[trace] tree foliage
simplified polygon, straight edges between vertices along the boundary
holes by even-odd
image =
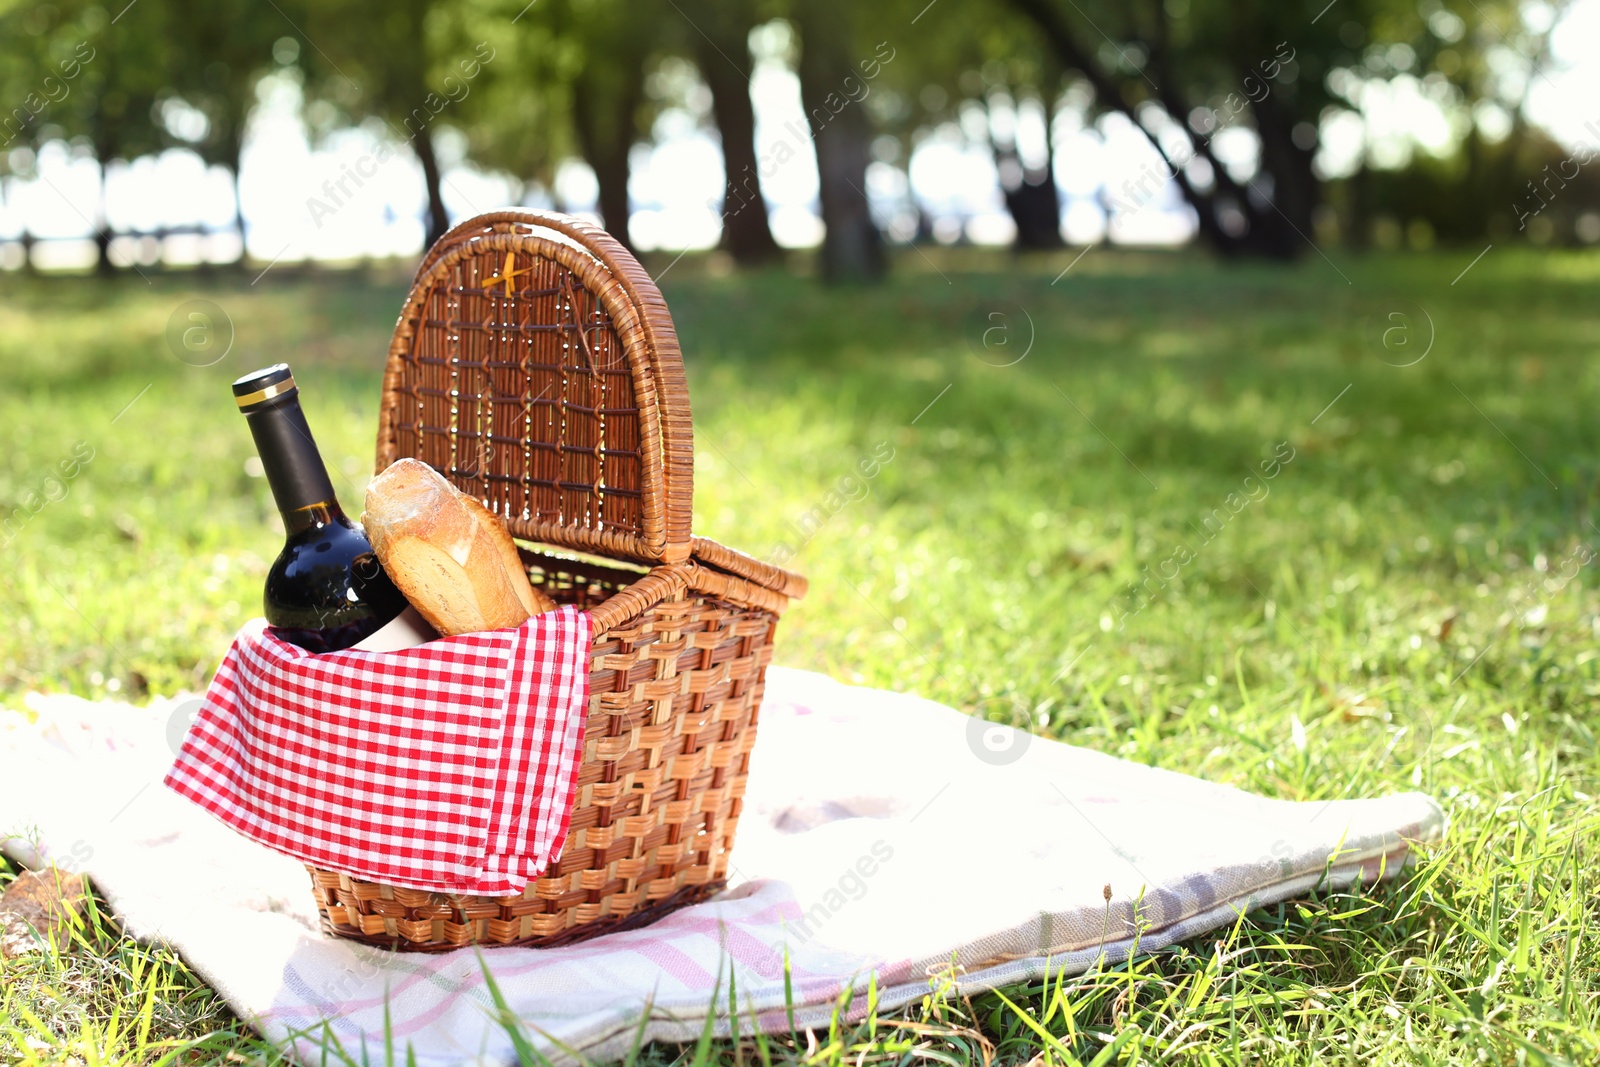
[[[1082,108],[1089,124],[1119,114],[1147,137],[1163,164],[1102,191],[1109,212],[1137,211],[1171,180],[1194,211],[1202,239],[1223,254],[1302,255],[1331,208],[1359,234],[1378,212],[1428,212],[1441,236],[1481,234],[1495,205],[1551,160],[1553,149],[1526,119],[1527,86],[1548,59],[1550,19],[1531,19],[1516,0],[1310,0],[1292,5],[1230,0],[890,0],[870,6],[841,0],[709,0],[693,5],[637,0],[273,0],[172,0],[107,9],[85,0],[41,5],[0,0],[0,171],[27,171],[42,144],[63,140],[102,168],[178,145],[236,173],[260,77],[291,63],[300,70],[312,135],[363,122],[376,128],[390,148],[412,150],[423,170],[429,239],[448,226],[438,135],[452,127],[472,164],[508,175],[514,187],[553,190],[562,163],[582,158],[596,174],[600,215],[627,242],[632,151],[650,138],[663,106],[651,75],[692,63],[707,87],[726,162],[722,208],[725,246],[744,264],[777,255],[765,211],[750,94],[750,32],[768,20],[787,19],[800,46],[792,58],[820,171],[821,274],[838,280],[876,278],[888,264],[866,177],[875,159],[903,167],[921,141],[954,123],[992,154],[1021,248],[1059,247],[1061,213],[1050,133],[1062,108]],[[1446,111],[1456,132],[1448,148],[1396,159],[1388,147],[1369,145],[1354,175],[1325,174],[1320,134],[1336,116],[1366,116],[1383,86],[1412,85]],[[1018,144],[1018,115],[1044,119],[1043,153]],[[104,203],[90,222],[109,268]],[[1248,129],[1253,158],[1218,147]]]

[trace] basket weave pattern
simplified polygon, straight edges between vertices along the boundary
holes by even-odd
[[[508,211],[473,220],[448,233],[426,256],[399,321],[386,370],[377,462],[380,470],[402,455],[419,457],[502,516],[523,547],[531,578],[556,600],[591,611],[590,698],[576,800],[562,857],[517,896],[481,897],[397,888],[311,867],[312,884],[327,933],[400,949],[441,950],[474,943],[552,945],[646,922],[722,887],[742,802],[776,622],[791,598],[805,593],[804,578],[690,534],[692,447],[688,401],[675,334],[659,293],[632,257],[604,232],[564,216]],[[594,563],[557,554],[564,549],[606,558]]]
[[[559,216],[505,213],[485,218],[515,220],[476,234],[469,223],[446,235],[425,259],[396,329],[387,369],[378,458],[379,469],[403,455],[421,458],[504,516],[514,535],[527,540],[583,548],[611,557],[651,562],[678,562],[690,556],[693,457],[688,395],[675,333],[660,293],[630,254],[602,231]],[[516,273],[506,297],[508,256]]]

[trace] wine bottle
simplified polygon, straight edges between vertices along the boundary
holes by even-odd
[[[390,622],[407,607],[407,601],[383,571],[365,534],[342,510],[299,403],[298,392],[289,365],[280,363],[249,374],[232,383],[238,409],[246,416],[268,483],[285,525],[286,543],[268,572],[264,594],[264,614],[275,635],[315,653],[349,648]]]

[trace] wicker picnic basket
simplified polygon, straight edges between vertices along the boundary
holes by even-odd
[[[804,578],[691,534],[692,433],[685,377],[673,324],[658,288],[619,241],[584,221],[552,213],[505,211],[477,217],[451,230],[426,254],[399,317],[384,376],[376,469],[402,457],[419,457],[502,516],[522,547],[531,578],[556,600],[591,612],[590,699],[577,793],[563,855],[519,896],[475,897],[390,887],[311,867],[312,880],[325,932],[397,949],[440,950],[471,944],[556,945],[643,923],[712,894],[725,883],[777,619],[791,599],[805,595]]]

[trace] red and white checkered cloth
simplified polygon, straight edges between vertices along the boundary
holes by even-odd
[[[420,646],[389,652],[346,651],[314,655],[259,628],[242,631],[222,662],[164,784],[248,837],[309,864],[396,886],[481,895],[516,894],[562,853],[574,798],[588,697],[589,616],[565,607],[532,617],[519,627],[436,639]]]

